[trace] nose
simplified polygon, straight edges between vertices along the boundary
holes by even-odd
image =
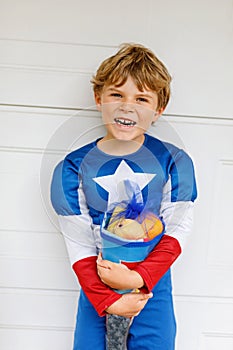
[[[120,107],[120,111],[124,112],[125,113],[129,113],[134,112],[134,105],[131,103],[126,102],[122,103]]]

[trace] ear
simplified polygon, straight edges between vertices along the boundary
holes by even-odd
[[[164,110],[164,108],[162,108],[156,111],[155,112],[154,116],[153,117],[153,121],[151,122],[156,122],[162,114]]]
[[[102,105],[101,101],[101,97],[99,93],[95,92],[94,95],[96,106],[98,111],[101,111],[101,105]]]

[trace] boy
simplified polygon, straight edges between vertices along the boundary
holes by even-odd
[[[192,162],[189,157],[183,150],[150,136],[146,132],[152,123],[157,120],[164,110],[169,100],[171,78],[164,64],[148,49],[140,45],[125,44],[115,55],[105,60],[100,66],[92,81],[97,108],[101,111],[106,130],[105,136],[69,154],[55,169],[51,190],[52,203],[58,215],[61,230],[64,236],[71,262],[81,286],[74,343],[74,350],[105,350],[105,335],[106,331],[105,318],[106,314],[113,314],[126,317],[134,317],[127,339],[127,349],[164,350],[174,350],[176,327],[172,300],[170,267],[181,252],[184,241],[191,227],[193,203],[196,197],[196,188]],[[101,250],[100,227],[105,213],[113,203],[118,203],[126,199],[127,195],[122,184],[126,178],[139,185],[146,209],[158,216],[162,216],[166,227],[166,234],[143,262],[132,264],[124,264],[128,268],[122,268],[122,264],[115,264],[97,257]],[[112,289],[140,289],[141,293],[118,294]]]

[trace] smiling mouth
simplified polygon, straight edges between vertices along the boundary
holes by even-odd
[[[133,126],[137,125],[136,124],[136,122],[128,119],[119,118],[115,118],[114,120],[116,124],[130,127]]]

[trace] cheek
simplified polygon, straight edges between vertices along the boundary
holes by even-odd
[[[138,125],[139,127],[145,129],[143,130],[147,130],[151,125],[155,119],[155,113],[152,111],[145,113],[144,114],[140,116],[138,123]]]
[[[150,109],[146,109],[148,110],[143,110],[145,111],[141,114],[141,118],[140,118],[143,122],[147,123],[151,124],[150,123],[154,121],[155,117],[155,113],[156,114],[154,110]]]
[[[112,102],[108,103],[102,104],[102,109],[101,107],[102,115],[103,117],[108,118],[114,118],[117,114],[117,110],[118,112],[119,104],[117,103],[113,103]]]
[[[108,105],[102,105],[101,111],[102,113],[102,119],[104,123],[105,121],[105,123],[113,120],[114,118],[114,112],[112,108]]]

